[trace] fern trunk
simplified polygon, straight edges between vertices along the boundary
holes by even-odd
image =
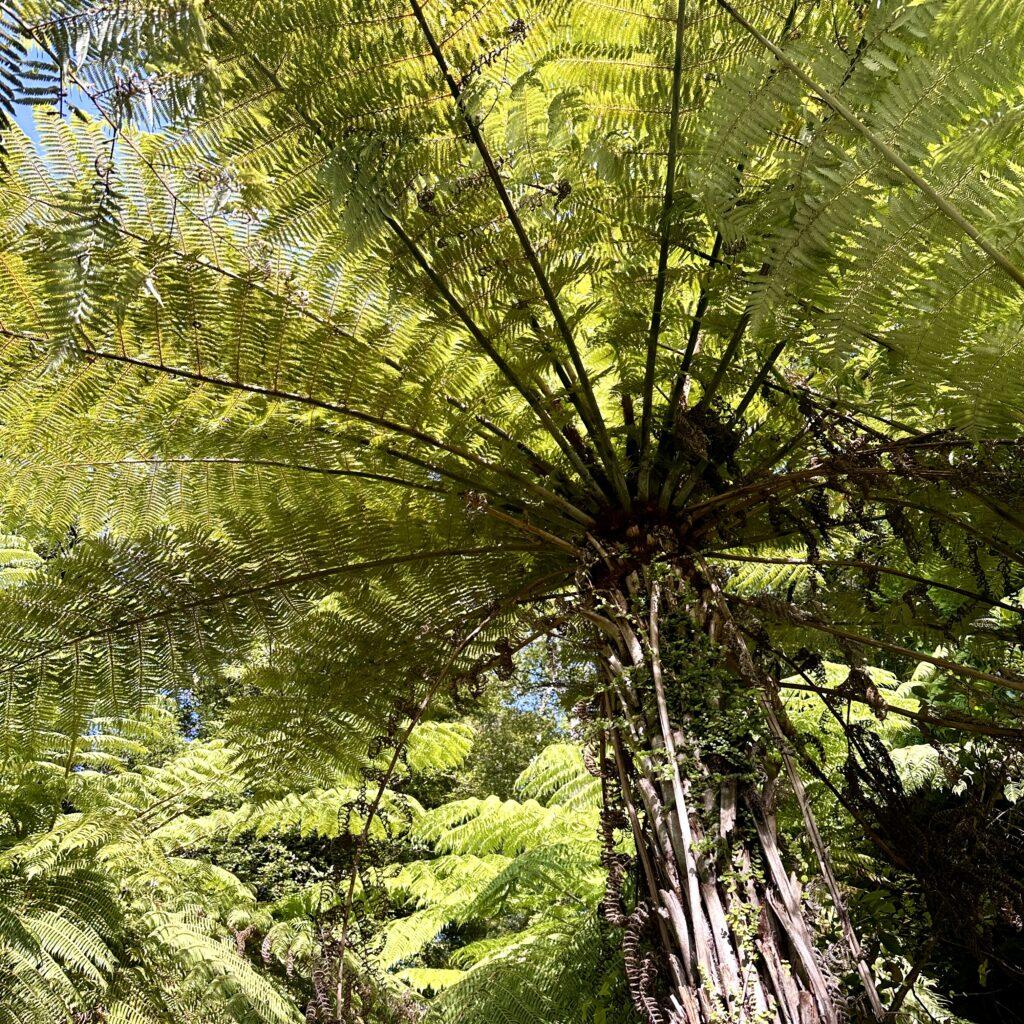
[[[607,919],[624,930],[623,946],[630,991],[638,1010],[650,1024],[773,1021],[789,1024],[831,1024],[839,1020],[841,996],[836,978],[816,948],[812,921],[795,876],[786,869],[773,810],[782,764],[769,722],[778,724],[751,672],[750,656],[736,650],[738,636],[720,616],[710,594],[685,600],[654,585],[640,593],[637,585],[605,595],[604,616],[610,640],[602,659],[606,685],[603,694],[606,859],[610,887],[602,908]],[[611,846],[614,827],[629,825],[637,847],[635,910],[624,911],[621,888],[626,864]]]

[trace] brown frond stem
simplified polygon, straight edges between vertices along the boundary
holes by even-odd
[[[621,501],[629,508],[630,498],[622,471],[614,452],[585,364],[553,289],[484,139],[477,120],[466,108],[460,85],[455,79],[419,2],[410,0],[410,5],[459,113],[478,152],[545,300],[574,367],[590,418],[588,424],[611,480]]]
[[[409,252],[431,282],[485,353],[538,415],[545,427],[559,446],[563,443],[560,435],[550,422],[550,418],[533,395],[518,378],[469,315],[467,310],[455,297],[436,273],[414,242],[394,217],[382,211],[384,221]],[[285,94],[284,86],[274,71],[266,66],[255,54],[249,53],[248,57],[262,74],[280,93]],[[307,126],[330,149],[334,147],[320,123],[301,110],[300,115]],[[236,32],[230,22],[214,10],[213,16],[222,29],[234,38]],[[418,19],[422,19],[422,12],[412,0]],[[583,469],[583,479],[587,481],[589,474]],[[423,20],[425,31],[430,31]]]
[[[843,454],[821,460],[810,468],[767,477],[763,468],[761,472],[747,475],[736,485],[686,510],[699,517],[722,505],[728,506],[740,494],[752,494],[753,498],[742,504],[727,509],[732,512],[776,498],[782,484],[805,483],[819,478],[826,480],[842,470]],[[874,457],[903,450],[927,447],[932,437],[941,432],[894,440],[885,439],[887,443],[857,450],[855,454],[860,457]],[[711,458],[703,458],[694,466],[681,489],[669,495],[669,504],[686,501],[704,471],[712,465]],[[679,482],[683,467],[678,463],[666,479],[665,490]],[[952,470],[922,470],[919,475],[945,479],[954,475]],[[883,468],[875,469],[861,468],[857,470],[863,475],[874,473],[889,476],[893,475]],[[810,430],[805,426],[789,444],[790,448]]]
[[[222,457],[224,458],[202,457],[198,458],[172,457],[168,458],[131,459],[38,464],[20,464],[12,475],[34,470],[62,470],[80,468],[92,469],[99,468],[189,466],[226,466],[268,468],[319,475],[365,479],[435,493],[446,493],[443,488],[374,472],[325,467],[265,459]]]
[[[427,460],[386,445],[379,448],[385,455],[398,461],[421,468],[429,475],[435,475],[460,484],[466,489],[461,495],[464,502],[478,502],[474,495],[487,495],[509,507],[518,507],[563,529],[570,525],[560,514],[545,506],[529,506],[476,479],[470,477],[449,468],[439,466]],[[453,491],[441,490],[445,494],[453,494]]]
[[[179,260],[193,262],[205,269],[274,299],[301,318],[306,319],[341,339],[360,346],[397,373],[405,373],[401,363],[377,352],[363,340],[340,327],[329,318],[317,313],[306,305],[268,287],[252,276],[232,271],[202,254],[172,248],[169,253]],[[558,470],[522,441],[513,438],[499,426],[480,414],[472,414],[477,423],[530,459],[536,469],[544,475],[556,478],[563,484],[574,486]],[[111,222],[110,227],[119,234],[142,244],[152,244],[154,240],[129,229],[119,222]],[[451,395],[445,395],[445,401],[462,412],[469,412],[468,406]],[[31,197],[32,202],[54,209],[59,207],[38,197]],[[175,195],[175,202],[188,212],[189,208]]]
[[[769,565],[801,565],[825,568],[849,568],[896,577],[963,596],[988,607],[997,607],[1024,617],[1024,609],[991,597],[986,597],[980,593],[922,576],[867,561],[855,559],[804,559],[762,556],[750,556],[730,554],[708,551],[706,557],[725,561]]]
[[[674,197],[679,124],[685,9],[685,0],[677,0],[673,70],[671,92],[671,105],[664,196],[660,220],[660,239],[655,286],[647,345],[642,395],[638,492],[639,500],[646,501],[649,484],[654,387],[658,344],[661,331],[662,309],[667,283],[667,269],[670,247],[671,216]]]
[[[897,498],[891,495],[871,494],[866,500],[883,505],[910,509],[948,523],[967,534],[974,537],[991,550],[1020,565],[1024,565],[1024,552],[1015,549],[973,527],[970,523],[951,515],[947,512],[922,503]],[[864,498],[864,496],[852,493],[832,483],[825,483],[828,488],[853,499]]]
[[[77,353],[85,359],[100,359],[222,388],[241,391],[276,400],[298,403],[338,414],[420,442],[470,463],[512,480],[556,506],[584,525],[592,525],[593,521],[591,517],[559,495],[499,465],[491,463],[470,451],[447,443],[417,429],[343,405],[273,388],[238,382],[134,357],[87,348],[80,348]]]
[[[949,659],[929,654],[886,641],[874,639],[824,622],[798,610],[794,612],[796,625],[829,635],[855,645],[883,651],[903,657],[918,663],[925,662],[959,677],[987,682],[1001,688],[1024,692],[1024,680],[1013,676],[1003,676],[977,669]],[[760,606],[743,598],[736,597],[737,602],[764,610]]]
[[[549,545],[563,551],[581,561],[585,561],[588,556],[587,552],[565,541],[561,538],[535,525],[510,515],[490,506],[485,506],[482,510],[484,514],[496,520],[512,526],[516,529],[539,538]]]
[[[38,661],[56,652],[90,640],[101,638],[128,629],[132,629],[222,603],[274,592],[342,575],[440,559],[482,556],[504,552],[538,552],[544,550],[544,545],[506,544],[507,545],[440,549],[326,567],[302,573],[297,573],[270,581],[194,599],[172,607],[108,623],[97,629],[86,631],[35,652],[30,657],[0,665],[0,671],[10,671]]]
[[[537,472],[555,479],[564,486],[576,486],[561,471],[526,443],[511,436],[508,432],[488,418],[477,412],[472,412],[468,404],[450,395],[445,395],[445,402],[463,413],[471,415],[478,424],[501,441],[517,450],[528,459]]]
[[[768,375],[774,368],[777,361],[789,343],[793,338],[787,337],[777,342],[770,352],[765,360],[759,367],[751,381],[743,397],[731,414],[728,422],[728,426],[733,426],[741,420],[748,406],[764,383]]]
[[[1024,741],[1024,729],[992,725],[964,718],[949,719],[921,712],[912,711],[882,700],[880,705],[887,714],[893,714],[926,726],[961,731],[969,734]],[[826,703],[831,700],[842,702],[850,701],[870,707],[879,702],[869,702],[867,698],[840,690],[816,685],[810,682],[798,683],[782,680],[779,685],[784,689],[814,693],[825,699]]]
[[[890,436],[872,427],[851,414],[855,413],[877,421],[911,436],[920,437],[925,432],[889,418],[879,416],[861,408],[854,403],[836,396],[825,396],[805,384],[788,381],[775,370],[772,374],[774,381],[764,385],[770,390],[775,391],[799,402],[804,402],[823,414],[842,419],[864,432],[879,438],[885,438]],[[845,407],[849,411],[844,413],[841,407]]]
[[[394,218],[385,214],[383,219],[436,289],[463,324],[479,346],[530,406],[553,439],[581,475],[582,479],[596,487],[586,466],[567,442],[536,395],[528,388],[471,317],[466,309],[436,272],[422,251]]]
[[[703,320],[710,302],[710,276],[713,271],[709,270],[702,281],[682,360],[674,382],[667,407],[659,441],[659,456],[663,456],[667,450],[668,443],[673,431],[677,415],[684,401],[690,366],[696,354]],[[722,231],[716,231],[711,255],[713,264],[717,262],[723,243]]]

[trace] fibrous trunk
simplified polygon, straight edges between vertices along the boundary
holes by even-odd
[[[600,695],[602,770],[606,795],[604,826],[609,883],[603,914],[624,932],[625,965],[634,1004],[650,1024],[779,1021],[779,1024],[834,1024],[847,1002],[818,947],[804,897],[795,876],[786,869],[773,811],[778,789],[793,765],[777,744],[779,723],[730,622],[724,620],[711,592],[680,599],[678,589],[649,584],[604,594],[601,615],[609,641],[602,658],[605,688]],[[637,851],[636,894],[627,912],[622,897],[626,858],[615,852],[611,838],[616,827],[631,828]],[[859,969],[868,990],[871,1015],[879,1015],[880,1007],[864,963],[849,964],[860,956],[848,919],[840,907],[849,965]]]

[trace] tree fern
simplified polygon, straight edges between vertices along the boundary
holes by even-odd
[[[49,763],[71,765],[92,721],[137,718],[150,697],[220,679],[237,688],[223,728],[257,801],[285,782],[333,793],[340,772],[373,774],[342,905],[344,948],[377,812],[418,753],[410,738],[442,701],[555,631],[590,668],[572,686],[597,783],[556,789],[554,764],[526,780],[545,801],[466,800],[416,819],[423,839],[483,854],[572,838],[573,817],[601,791],[606,918],[622,932],[627,988],[641,1018],[703,1024],[723,1014],[833,1023],[854,991],[876,1019],[885,1011],[802,782],[801,739],[780,695],[799,688],[832,714],[842,700],[905,719],[944,742],[1020,740],[1021,669],[1021,193],[1016,154],[1024,18],[1004,4],[940,0],[833,5],[712,1],[602,6],[591,1],[382,5],[379,0],[105,5],[30,0],[3,26],[0,107],[17,95],[38,101],[40,152],[14,127],[5,132],[0,399],[4,532],[17,536],[17,571],[0,591],[3,728]],[[776,815],[779,780],[795,801],[829,899],[846,966],[835,969],[787,868]],[[916,707],[889,700],[866,666],[904,678],[921,662],[937,671]],[[624,836],[634,843],[637,884],[623,903]],[[821,672],[825,660],[850,667],[838,691]]]
[[[436,856],[395,867],[387,884],[395,900],[406,904],[411,911],[387,926],[380,954],[381,967],[392,971],[399,981],[436,995],[426,1019],[467,1021],[517,1018],[524,1013],[545,1020],[577,1019],[614,1006],[612,992],[622,981],[600,964],[599,948],[608,940],[598,930],[597,906],[605,887],[597,835],[598,799],[580,799],[590,779],[577,748],[568,743],[546,747],[522,774],[518,786],[528,793],[550,794],[547,807],[535,801],[461,800],[430,810],[413,822],[411,835],[429,841]],[[486,924],[489,934],[455,947],[445,968],[424,968],[415,961],[447,929],[465,927]],[[592,997],[581,999],[588,986],[594,986]]]

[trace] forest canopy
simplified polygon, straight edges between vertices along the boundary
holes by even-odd
[[[789,1024],[1018,1022],[1024,993],[1024,309],[1024,10],[993,0],[16,0],[0,18],[0,1024],[578,1022],[590,1024]]]

